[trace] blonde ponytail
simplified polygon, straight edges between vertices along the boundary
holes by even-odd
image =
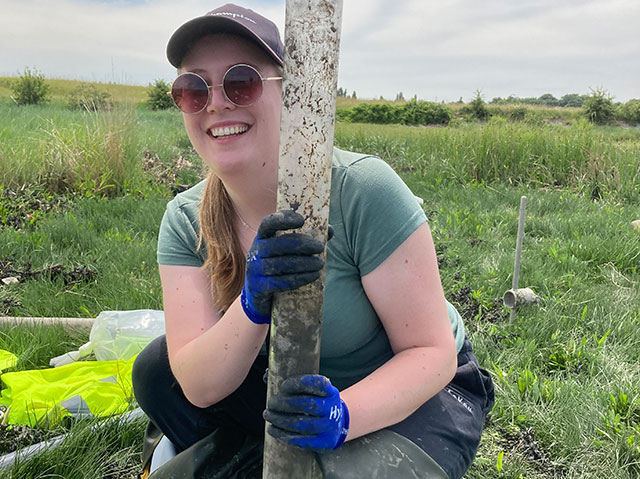
[[[221,180],[214,174],[210,172],[200,208],[200,229],[199,248],[202,247],[203,241],[206,246],[207,257],[203,268],[209,272],[211,280],[211,291],[216,305],[221,312],[226,311],[230,305],[241,292],[244,282],[245,258],[234,228],[234,210],[229,196]]]

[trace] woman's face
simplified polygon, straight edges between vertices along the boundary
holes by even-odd
[[[186,131],[196,151],[222,180],[243,175],[257,175],[270,181],[276,181],[280,125],[281,99],[281,81],[265,81],[261,97],[250,107],[239,107],[227,101],[220,86],[210,89],[211,98],[206,108],[198,114],[183,114]],[[249,64],[257,69],[263,77],[279,76],[275,63],[253,42],[238,36],[218,34],[202,37],[192,48],[183,60],[180,71],[197,73],[205,79],[209,85],[220,85],[224,74],[230,67],[239,63]]]

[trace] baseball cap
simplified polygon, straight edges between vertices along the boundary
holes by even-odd
[[[186,22],[173,33],[167,45],[167,58],[174,67],[179,68],[184,57],[197,40],[206,34],[227,33],[236,34],[253,40],[269,54],[279,65],[283,65],[284,47],[277,26],[271,21],[252,10],[232,4],[227,4]]]

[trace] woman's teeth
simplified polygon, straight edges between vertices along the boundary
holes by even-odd
[[[213,128],[209,130],[209,134],[215,138],[219,138],[221,137],[237,135],[245,132],[249,127],[245,125],[239,126],[224,127],[220,128]]]

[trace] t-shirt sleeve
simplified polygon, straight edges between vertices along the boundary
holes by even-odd
[[[194,226],[186,213],[175,199],[168,203],[161,223],[158,240],[157,257],[158,264],[170,265],[193,266],[202,266],[204,262],[203,254],[198,248],[198,234]]]
[[[365,157],[350,166],[344,178],[341,197],[341,209],[345,218],[347,240],[354,261],[362,275],[366,275],[377,267],[421,225],[427,221],[426,217],[416,198],[407,186],[388,164],[376,157]]]

